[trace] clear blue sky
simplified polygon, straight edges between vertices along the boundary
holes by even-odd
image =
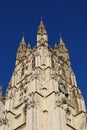
[[[0,82],[3,86],[3,94],[5,94],[5,91],[12,74],[15,62],[16,55],[17,49],[21,40],[21,39],[23,32],[25,33],[25,37],[26,43],[30,42],[32,46],[36,45],[36,38],[37,30],[40,20],[41,16],[42,17],[46,27],[48,33],[49,39],[49,45],[53,47],[55,42],[59,43],[59,33],[62,33],[62,36],[65,43],[69,51],[70,55],[71,62],[73,70],[75,73],[78,85],[81,90],[83,95],[85,99],[86,105],[87,107],[87,54],[87,0],[42,0],[44,1],[38,0],[1,0],[0,3],[0,62]]]

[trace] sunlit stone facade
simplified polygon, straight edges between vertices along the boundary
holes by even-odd
[[[38,28],[37,37],[37,44],[38,45],[33,48],[32,49],[29,43],[27,47],[25,42],[24,37],[23,35],[22,40],[18,49],[16,59],[15,68],[8,86],[5,99],[2,96],[2,94],[0,94],[0,130],[87,130],[87,117],[85,105],[83,96],[82,96],[81,92],[76,83],[75,75],[72,69],[70,61],[69,54],[64,42],[63,41],[61,36],[59,45],[55,44],[54,48],[49,47],[48,44],[48,37],[47,32],[43,23],[42,19]]]

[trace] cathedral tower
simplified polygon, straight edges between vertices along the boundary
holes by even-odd
[[[33,48],[30,47],[30,43],[26,48],[26,44],[23,36],[17,52],[16,59],[15,68],[8,86],[6,94],[6,98],[5,102],[4,107],[5,110],[3,111],[4,115],[2,118],[2,123],[0,127],[1,130],[87,130],[87,117],[84,99],[80,90],[77,85],[74,72],[73,71],[71,66],[69,54],[65,44],[63,41],[62,37],[60,37],[60,42],[57,46],[57,43],[54,48],[49,47],[48,44],[48,37],[47,32],[42,20],[41,20],[37,33],[37,46]]]

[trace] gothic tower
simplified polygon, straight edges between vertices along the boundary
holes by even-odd
[[[41,20],[37,33],[37,44],[38,45],[33,48],[32,49],[29,43],[27,47],[25,41],[24,36],[23,36],[17,52],[15,67],[10,81],[7,89],[5,102],[3,112],[4,114],[1,121],[0,130],[87,130],[87,117],[84,99],[80,90],[77,85],[74,72],[73,71],[71,66],[69,54],[65,44],[63,41],[62,37],[60,37],[60,42],[57,46],[57,43],[54,48],[49,47],[48,44],[48,37],[47,32],[42,20]]]

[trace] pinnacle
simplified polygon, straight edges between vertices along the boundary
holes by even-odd
[[[64,45],[65,46],[64,42],[63,41],[62,36],[60,36],[60,45]]]
[[[25,43],[25,39],[23,34],[22,39],[22,41],[20,42]]]
[[[24,36],[23,34],[22,39],[19,46],[18,51],[20,51],[20,52],[24,50],[25,52],[26,48],[26,45],[24,37]]]
[[[54,46],[56,49],[58,47],[57,43],[55,43]]]
[[[42,19],[41,19],[39,27],[44,27],[44,25]]]
[[[23,34],[20,44],[20,46],[24,45],[22,46],[26,46],[24,35]]]
[[[37,34],[42,35],[47,34],[47,32],[43,22],[41,18],[40,24],[38,28],[38,30]]]
[[[60,39],[59,48],[62,52],[68,52],[68,51],[64,42],[63,41],[62,37],[60,35]]]
[[[29,42],[27,48],[30,48],[30,44]]]

